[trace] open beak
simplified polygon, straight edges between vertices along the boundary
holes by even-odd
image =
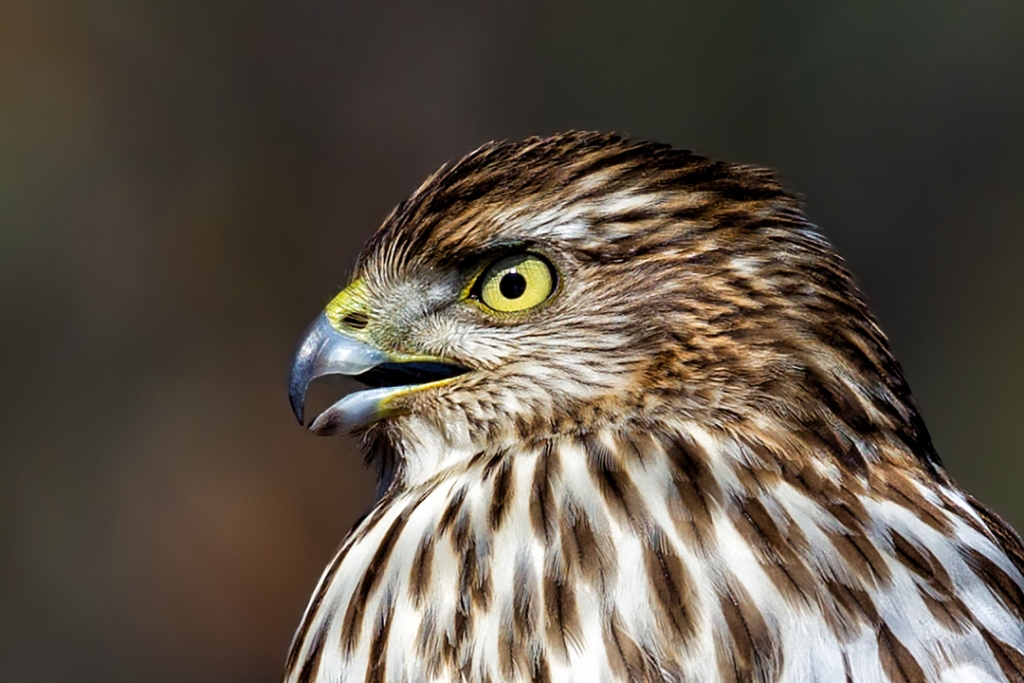
[[[388,401],[396,396],[436,384],[466,372],[467,368],[439,359],[390,354],[341,332],[332,326],[326,314],[321,314],[306,331],[295,356],[289,381],[289,397],[292,409],[300,424],[304,423],[305,397],[310,383],[316,378],[332,374],[348,375],[372,388],[351,393],[335,403],[313,420],[310,430],[319,435],[348,434],[388,416]]]

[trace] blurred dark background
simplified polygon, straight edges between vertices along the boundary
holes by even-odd
[[[2,681],[275,681],[307,597],[345,530],[371,500],[372,484],[351,441],[310,437],[293,422],[284,382],[294,344],[304,327],[343,283],[361,245],[388,212],[436,166],[488,140],[573,129],[612,129],[777,169],[857,272],[898,352],[939,449],[956,479],[1024,528],[1021,438],[1024,410],[1024,3],[979,1],[727,3],[465,3],[431,6],[250,0],[16,0],[0,4],[0,658]]]

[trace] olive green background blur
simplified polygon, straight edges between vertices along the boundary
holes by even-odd
[[[371,501],[372,483],[351,440],[315,438],[294,424],[284,385],[295,340],[344,281],[361,245],[391,208],[438,165],[488,140],[576,129],[618,130],[776,169],[853,266],[893,342],[943,458],[956,478],[1023,528],[1024,404],[1024,2],[885,2],[466,3],[456,4],[155,0],[17,0],[0,5],[0,673],[2,681],[274,681],[309,593],[346,529]]]

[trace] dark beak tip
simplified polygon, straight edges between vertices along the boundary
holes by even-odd
[[[289,379],[289,401],[292,411],[300,426],[304,425],[304,407],[306,388],[305,384],[309,382],[303,382],[303,377],[297,377],[294,371]]]
[[[300,390],[296,391],[294,387],[290,387],[289,396],[289,400],[292,411],[300,426],[304,426],[304,392]]]

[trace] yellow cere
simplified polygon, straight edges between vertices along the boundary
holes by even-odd
[[[554,278],[550,267],[543,259],[531,254],[520,254],[500,259],[490,266],[482,276],[480,298],[485,305],[498,312],[512,312],[521,311],[534,307],[546,300],[551,294],[554,288]]]
[[[351,329],[346,329],[345,319],[353,314],[368,316],[369,311],[366,299],[367,295],[366,288],[362,280],[356,280],[336,296],[325,308],[325,313],[332,327],[340,331],[351,333]]]

